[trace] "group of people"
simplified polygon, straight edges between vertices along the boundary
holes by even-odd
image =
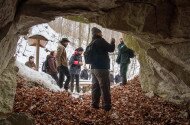
[[[42,67],[42,71],[47,73],[47,74],[51,75],[53,79],[57,82],[57,84],[60,88],[64,88],[67,92],[69,88],[69,86],[72,93],[74,90],[74,81],[76,81],[76,90],[79,94],[80,90],[79,83],[79,80],[81,69],[82,64],[83,66],[82,55],[82,54],[84,50],[82,47],[77,48],[69,60],[67,58],[66,48],[70,41],[66,38],[63,38],[59,43],[58,48],[57,46],[57,51],[51,51],[49,55],[47,55],[45,62],[44,62]],[[35,70],[36,70],[36,65],[34,62],[34,57],[30,55],[29,59],[30,60],[26,62],[25,65]],[[63,85],[64,79],[65,80],[64,87]],[[66,76],[66,81],[65,79]]]
[[[105,111],[109,111],[112,107],[111,103],[110,82],[110,64],[109,53],[115,51],[115,41],[114,37],[109,44],[102,36],[102,31],[99,29],[95,27],[91,28],[92,34],[92,54],[93,60],[90,65],[91,65],[92,85],[92,108],[98,109],[100,108],[99,103],[100,105],[100,98],[102,95],[102,107]],[[74,84],[74,80],[76,80],[76,91],[78,92],[80,91],[79,84],[79,80],[81,69],[81,67],[84,63],[82,59],[82,55],[84,51],[85,50],[81,47],[77,48],[72,56],[68,61],[67,58],[66,48],[70,41],[66,38],[63,38],[59,43],[58,47],[57,48],[57,52],[56,54],[54,50],[48,55],[46,60],[47,66],[47,70],[46,72],[52,76],[55,80],[60,88],[64,88],[67,92],[70,84],[70,88],[71,92],[73,92]],[[118,56],[116,62],[121,65],[120,66],[120,75],[122,79],[121,81],[121,85],[126,85],[127,83],[127,79],[126,75],[129,63],[130,63],[130,58],[134,57],[134,52],[125,45],[122,38],[120,39],[120,43],[118,46]],[[66,79],[64,83],[64,80],[64,79],[66,75]],[[35,69],[35,66],[32,67]],[[59,74],[59,77],[56,75]]]
[[[45,62],[45,66],[47,70],[44,72],[46,72],[52,76],[52,78],[54,78],[60,88],[64,88],[67,92],[69,88],[69,86],[72,93],[74,90],[74,82],[76,79],[76,90],[79,94],[80,90],[79,83],[79,80],[81,69],[82,64],[83,66],[82,56],[84,49],[81,47],[77,48],[69,60],[67,58],[67,54],[65,49],[70,41],[66,38],[63,38],[59,43],[58,47],[57,48],[57,53],[54,52],[56,51],[52,51],[48,57],[47,55],[47,58]],[[65,81],[64,85],[63,86],[64,79]],[[57,74],[59,74],[59,78],[58,76]],[[65,79],[66,76],[66,81]]]

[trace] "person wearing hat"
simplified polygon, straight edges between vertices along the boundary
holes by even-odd
[[[61,89],[63,86],[64,77],[66,76],[67,77],[64,85],[64,89],[67,91],[69,87],[68,88],[70,81],[70,75],[68,67],[68,62],[67,57],[66,50],[65,50],[68,45],[68,44],[70,41],[66,38],[62,38],[59,43],[57,49],[56,61],[58,68],[59,75],[58,84]]]
[[[76,49],[74,53],[71,57],[69,61],[70,69],[71,78],[71,82],[70,86],[71,92],[73,92],[74,86],[74,80],[76,80],[76,90],[79,94],[80,90],[79,83],[79,76],[81,71],[81,67],[83,64],[82,60],[82,56],[81,56],[83,52],[84,51],[82,47],[80,47]]]
[[[111,108],[111,101],[110,86],[109,73],[110,65],[110,61],[108,52],[114,52],[115,48],[115,40],[113,37],[110,44],[103,38],[102,39],[102,34],[101,30],[95,27],[93,27],[92,30],[93,54],[93,61],[91,65],[92,79],[92,107],[96,109],[99,109],[100,98],[102,94],[102,107],[105,111],[109,111]]]

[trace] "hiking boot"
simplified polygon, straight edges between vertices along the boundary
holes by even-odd
[[[92,108],[98,110],[99,108],[99,106],[96,106],[92,105]]]
[[[68,92],[68,88],[64,87],[65,91]]]
[[[107,107],[109,108],[102,108],[106,111],[104,112],[109,112],[111,109],[111,107]]]

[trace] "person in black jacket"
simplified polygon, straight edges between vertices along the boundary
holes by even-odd
[[[118,56],[116,60],[117,63],[120,64],[120,71],[122,82],[121,80],[121,85],[126,85],[127,83],[127,74],[128,66],[130,63],[130,56],[128,51],[129,49],[124,43],[122,38],[120,38],[120,44],[118,46]]]
[[[83,66],[82,60],[82,56],[81,56],[83,52],[84,51],[82,47],[80,47],[76,49],[74,54],[72,56],[69,61],[70,69],[71,79],[71,83],[70,88],[72,93],[73,92],[74,86],[74,78],[76,81],[76,90],[79,94],[80,90],[79,83],[79,76],[81,69],[82,64]]]
[[[109,74],[110,65],[110,61],[109,57],[108,52],[114,52],[115,48],[115,39],[112,38],[111,44],[109,44],[106,40],[102,38],[102,32],[98,28],[94,27],[92,29],[92,42],[94,42],[93,45],[93,61],[91,65],[92,77],[92,107],[96,109],[99,109],[100,98],[102,94],[102,104],[103,108],[105,111],[109,111],[110,110],[112,106],[111,105],[110,85]]]

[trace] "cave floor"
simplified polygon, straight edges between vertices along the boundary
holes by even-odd
[[[188,116],[186,111],[184,107],[180,106],[167,102],[156,96],[150,98],[146,96],[142,91],[140,85],[139,78],[137,77],[130,81],[128,83],[126,86],[116,86],[111,89],[112,99],[112,104],[113,108],[109,113],[105,113],[102,109],[96,110],[90,107],[91,100],[91,96],[87,94],[82,96],[79,98],[73,98],[69,93],[65,92],[52,92],[48,90],[41,87],[29,87],[26,85],[27,81],[19,76],[17,82],[17,91],[15,99],[14,108],[14,112],[18,113],[22,112],[26,113],[34,118],[36,125],[78,125],[115,125],[190,125],[190,120],[188,120]]]

